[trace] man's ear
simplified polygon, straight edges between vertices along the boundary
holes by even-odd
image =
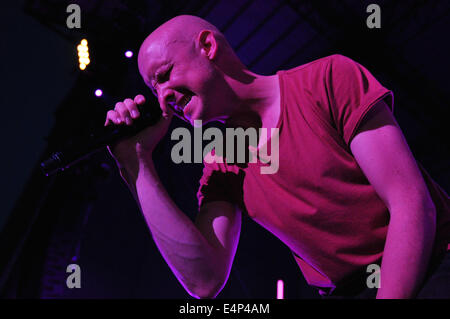
[[[199,34],[198,33],[197,42],[201,51],[201,53],[207,57],[211,60],[213,60],[216,56],[218,48],[218,43],[215,36],[213,32],[209,30],[202,30]]]

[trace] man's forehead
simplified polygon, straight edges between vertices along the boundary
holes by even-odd
[[[161,66],[168,63],[169,61],[165,47],[160,41],[148,41],[144,42],[140,52],[139,61],[139,68],[145,80],[151,80],[149,77],[153,76],[154,72]]]

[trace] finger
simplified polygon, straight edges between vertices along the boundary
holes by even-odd
[[[132,123],[131,115],[129,113],[128,109],[125,104],[126,103],[121,102],[117,102],[119,103],[116,103],[115,110],[119,115],[122,122],[128,124],[126,125],[131,125]]]
[[[140,94],[138,95],[136,95],[135,99],[134,97],[134,101],[137,105],[141,105],[145,103],[145,101],[146,101],[144,96]]]
[[[116,124],[121,124],[121,121],[119,115],[116,111],[112,110],[109,110],[107,113],[107,120],[105,124],[109,124],[110,121],[115,123]]]
[[[129,113],[134,120],[140,116],[140,113],[135,102],[129,98],[125,100],[124,103],[126,106],[129,112]]]

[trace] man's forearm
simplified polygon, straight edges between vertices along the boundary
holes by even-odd
[[[391,217],[383,257],[381,268],[381,286],[378,291],[377,298],[387,298],[391,299],[406,298],[414,298],[420,285],[422,284],[431,254],[434,242],[436,225],[435,218],[435,208],[420,208],[404,205],[406,206],[396,209],[391,209]]]
[[[197,297],[215,297],[209,295],[211,290],[214,291],[217,284],[217,271],[222,266],[219,257],[195,225],[175,204],[165,190],[160,181],[150,156],[148,160],[136,162],[138,164],[131,167],[121,167],[120,171],[138,203],[155,242],[162,255],[179,281],[189,293]]]

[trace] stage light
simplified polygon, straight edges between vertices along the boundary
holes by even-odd
[[[283,280],[278,280],[277,283],[277,299],[284,299],[284,284]]]
[[[133,56],[133,52],[129,50],[125,52],[125,56],[128,58],[131,58]]]
[[[97,89],[95,90],[95,94],[97,97],[101,97],[103,93],[101,89]]]
[[[90,59],[89,58],[81,57],[79,59],[80,64],[83,64],[88,65],[90,63]]]
[[[90,62],[89,56],[89,52],[88,43],[86,39],[82,39],[80,43],[77,47],[78,54],[79,60],[79,67],[81,70],[85,70],[87,66]]]

